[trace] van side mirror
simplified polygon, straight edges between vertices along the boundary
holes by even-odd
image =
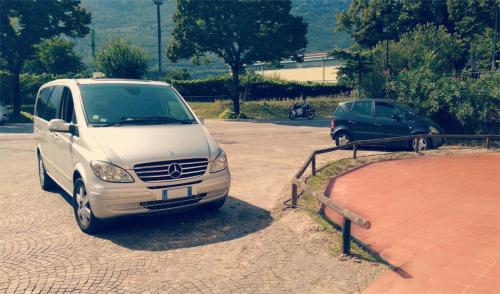
[[[71,124],[67,123],[63,120],[59,119],[51,119],[49,123],[49,131],[51,132],[55,132],[70,133],[71,128]]]

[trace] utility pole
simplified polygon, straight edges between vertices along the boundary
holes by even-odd
[[[160,11],[160,7],[163,3],[164,0],[153,0],[153,2],[157,7],[157,27],[158,33],[157,31],[158,37],[158,69],[160,75],[162,71],[161,44],[161,24]]]

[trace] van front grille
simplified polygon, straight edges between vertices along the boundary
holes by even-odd
[[[195,158],[193,159],[185,159],[166,161],[155,162],[138,164],[134,166],[134,170],[138,177],[145,182],[155,182],[177,180],[191,178],[201,176],[206,172],[208,165],[208,159],[204,158]]]

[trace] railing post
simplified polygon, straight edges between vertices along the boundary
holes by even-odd
[[[344,217],[343,220],[342,236],[343,238],[342,250],[343,254],[348,255],[350,255],[350,251],[351,231],[351,220],[347,219],[349,218]]]
[[[312,155],[311,165],[312,167],[312,175],[315,176],[316,174],[316,156],[314,152]]]
[[[356,159],[357,157],[357,145],[354,145],[353,148],[353,159]]]
[[[297,189],[297,185],[294,183],[292,183],[291,198],[291,205],[295,207],[296,205],[297,207],[298,198]]]
[[[486,138],[486,149],[489,149],[490,142],[490,138],[489,134]]]

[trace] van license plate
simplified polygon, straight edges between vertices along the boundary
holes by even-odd
[[[192,197],[193,195],[193,190],[191,186],[181,188],[175,189],[162,190],[162,200],[169,200],[187,197]]]

